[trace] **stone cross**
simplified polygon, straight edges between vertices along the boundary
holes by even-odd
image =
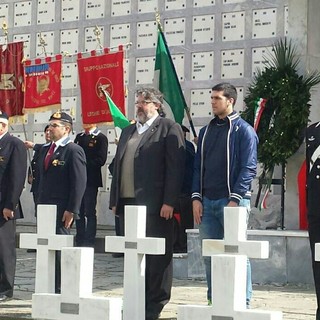
[[[224,212],[224,240],[208,239],[203,240],[203,256],[211,256],[215,254],[225,253],[228,254],[239,254],[246,255],[250,258],[265,259],[269,258],[269,245],[268,241],[247,241],[247,225],[246,221],[247,217],[247,211],[245,207],[225,207]]]
[[[145,319],[145,254],[165,254],[165,239],[146,237],[146,206],[125,206],[125,237],[111,236],[107,236],[105,244],[105,252],[124,252],[124,285],[123,308],[123,320],[138,320]]]
[[[178,319],[183,320],[267,320],[282,320],[282,313],[274,311],[263,311],[246,309],[246,289],[247,257],[258,258],[268,258],[269,250],[269,244],[265,241],[246,241],[246,234],[247,227],[246,222],[246,208],[242,207],[226,207],[224,211],[224,240],[203,240],[203,256],[211,256],[212,288],[212,306],[182,306],[178,307]]]
[[[36,293],[32,295],[32,318],[40,319],[61,320],[87,320],[91,319],[98,320],[122,320],[121,314],[122,302],[122,298],[111,298],[92,296],[92,290],[93,268],[94,252],[94,248],[63,248],[61,256],[61,294],[54,294]]]
[[[60,250],[64,247],[73,247],[73,235],[56,235],[56,205],[37,205],[37,234],[20,234],[20,248],[37,249],[36,261],[35,293],[55,293],[55,252]]]

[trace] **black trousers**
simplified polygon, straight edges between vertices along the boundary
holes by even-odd
[[[317,301],[317,315],[316,320],[320,320],[320,261],[315,261],[315,243],[320,243],[320,216],[318,217],[312,216],[308,216],[308,223],[309,239],[312,257],[312,264],[315,286]]]
[[[163,308],[169,301],[171,296],[171,292],[173,273],[172,257],[173,253],[173,219],[167,220],[160,217],[160,212],[154,214],[148,213],[146,221],[146,237],[152,237],[165,238],[166,245],[165,246],[166,251],[164,255],[146,255],[146,271],[145,286],[146,308],[146,314],[157,314],[161,312]],[[138,205],[135,201],[135,199],[120,199],[116,214],[118,214],[121,233],[124,229],[124,225],[125,221],[124,216],[124,205]]]
[[[96,208],[97,199],[98,187],[87,186],[82,201],[80,211],[79,218],[76,222],[76,231],[77,229],[76,238],[76,246],[87,246],[94,247],[95,242],[97,225]]]
[[[16,220],[10,220],[6,221],[1,218],[0,221],[0,294],[5,295],[9,297],[13,296],[14,283],[16,264],[16,243],[15,239],[16,233]]]

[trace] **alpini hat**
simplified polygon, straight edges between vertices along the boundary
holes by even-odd
[[[58,111],[51,115],[50,119],[49,120],[49,121],[54,120],[58,120],[69,123],[72,125],[73,123],[72,117],[69,115],[67,113]]]
[[[3,113],[0,109],[0,122],[7,124],[8,124],[9,121],[7,120],[9,119],[8,115],[4,112]]]

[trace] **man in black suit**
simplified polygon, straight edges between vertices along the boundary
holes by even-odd
[[[70,228],[74,220],[78,218],[81,202],[86,186],[86,161],[84,152],[82,148],[71,141],[69,135],[72,130],[72,117],[64,112],[56,112],[49,118],[49,124],[51,143],[44,144],[39,152],[39,175],[38,204],[49,204],[57,206],[56,234],[70,234]],[[60,292],[60,258],[57,254],[56,273],[56,292]]]
[[[16,224],[15,219],[24,218],[21,209],[19,199],[23,189],[25,181],[27,168],[27,153],[23,142],[17,138],[12,136],[8,132],[8,116],[4,113],[0,111],[0,302],[3,302],[13,297],[14,282],[16,262],[16,244],[15,240],[16,230]]]
[[[84,125],[84,131],[77,135],[74,142],[83,148],[86,156],[87,170],[87,183],[84,195],[82,200],[79,219],[76,222],[76,227],[77,231],[76,238],[76,242],[77,246],[85,246],[94,247],[95,241],[97,224],[96,209],[98,188],[103,186],[102,179],[101,168],[105,163],[107,158],[108,144],[108,138],[97,128],[95,124],[90,125]]]
[[[136,93],[136,109],[137,123],[123,129],[118,145],[114,163],[113,176],[110,194],[110,206],[114,212],[119,215],[120,225],[123,230],[124,222],[124,206],[128,204],[145,205],[147,210],[146,236],[165,238],[166,242],[166,255],[146,255],[146,282],[145,286],[146,308],[146,320],[153,320],[158,318],[164,306],[170,300],[172,281],[173,228],[173,209],[180,193],[183,176],[185,149],[183,133],[179,124],[160,116],[163,115],[163,94],[154,88],[141,88]]]

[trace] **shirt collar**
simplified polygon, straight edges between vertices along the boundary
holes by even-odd
[[[155,115],[143,124],[141,124],[138,120],[136,123],[136,127],[139,134],[141,134],[150,128],[150,127],[157,117],[159,117],[159,115],[157,112]]]

